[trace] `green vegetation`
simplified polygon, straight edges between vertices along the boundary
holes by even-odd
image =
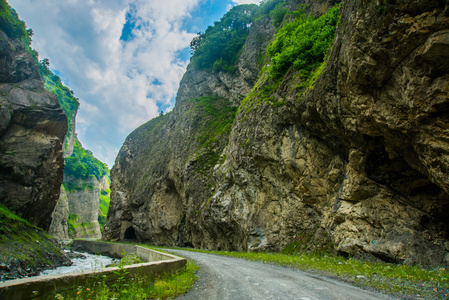
[[[51,237],[46,234],[42,229],[32,225],[22,218],[16,215],[3,205],[0,204],[0,262],[7,264],[14,262],[21,261],[23,265],[31,267],[41,267],[45,265],[53,265],[51,260],[55,257],[61,257],[62,254],[57,246],[50,241]]]
[[[59,77],[49,70],[49,63],[48,59],[43,59],[39,64],[39,72],[44,82],[44,85],[47,90],[56,95],[62,108],[66,114],[68,119],[68,130],[66,136],[65,148],[67,145],[67,141],[75,134],[74,129],[75,119],[76,115],[79,105],[79,100],[74,96],[74,92],[62,84],[61,80]],[[68,149],[64,149],[65,151]]]
[[[239,53],[249,34],[250,25],[253,21],[252,16],[258,7],[253,4],[251,5],[241,5],[233,7],[230,11],[223,16],[219,22],[215,22],[214,26],[209,26],[203,34],[200,33],[197,37],[192,40],[191,45],[192,52],[194,52],[192,59],[192,63],[197,69],[230,72],[234,72]]]
[[[298,232],[296,236],[292,242],[285,247],[282,251],[283,254],[294,255],[301,253],[313,253],[319,255],[321,254],[326,255],[335,254],[335,247],[332,239],[330,235],[324,230],[319,229],[315,231],[304,231]]]
[[[297,87],[306,92],[313,89],[315,83],[326,65],[326,55],[334,39],[336,29],[339,19],[339,11],[340,5],[336,5],[325,14],[319,17],[307,16],[301,11],[286,13],[283,3],[279,3],[270,13],[275,24],[283,24],[277,34],[275,39],[271,42],[267,48],[266,53],[272,62],[263,68],[259,79],[252,91],[242,102],[239,109],[244,109],[248,111],[255,108],[255,104],[266,103],[276,107],[284,105],[284,100],[272,96],[287,73],[294,71],[295,73],[292,79],[300,75],[301,82]],[[291,22],[280,22],[281,17],[285,20],[286,16],[295,17]]]
[[[94,157],[92,152],[84,149],[78,139],[76,138],[74,143],[73,152],[71,156],[65,158],[65,166],[64,171],[65,175],[70,176],[77,179],[87,179],[91,176],[95,176],[99,180],[105,175],[109,175],[109,170],[106,165]]]
[[[86,190],[92,190],[95,188],[92,184],[88,183],[83,183],[80,185],[78,185],[72,182],[63,182],[63,185],[66,191],[68,192],[72,192]]]
[[[69,237],[74,237],[76,234],[76,229],[78,226],[77,222],[78,218],[78,215],[76,214],[69,214],[69,217],[67,222],[68,226],[68,233]]]
[[[123,266],[128,265],[136,264],[145,262],[141,259],[141,258],[134,254],[122,252],[122,257],[119,264]]]
[[[100,203],[99,207],[98,220],[100,227],[100,228],[102,232],[106,223],[108,208],[109,210],[110,196],[110,189],[106,189],[108,190],[104,190],[100,191]]]
[[[191,42],[192,63],[198,70],[212,70],[217,72],[221,71],[231,73],[235,71],[238,58],[242,48],[248,36],[252,24],[257,20],[268,15],[272,16],[275,25],[279,25],[282,21],[286,13],[286,9],[282,7],[285,1],[277,0],[268,0],[259,6],[252,4],[235,6],[221,18],[220,22],[215,22],[213,26],[209,26],[204,33],[199,33]]]
[[[292,68],[298,70],[303,76],[307,77],[311,71],[317,68],[323,61],[330,46],[334,39],[336,27],[339,19],[339,10],[340,6],[336,5],[325,14],[318,18],[311,16],[307,17],[301,12],[295,13],[296,18],[293,22],[285,23],[276,35],[276,39],[271,43],[267,49],[267,53],[271,59],[270,73],[276,80],[282,77]]]
[[[284,19],[286,14],[287,14],[288,10],[285,6],[285,1],[280,1],[280,2],[276,4],[276,5],[269,13],[269,15],[272,19],[273,24],[275,27],[279,27],[282,23]]]
[[[444,291],[448,292],[449,286],[449,272],[443,268],[431,270],[422,268],[417,266],[412,266],[383,263],[375,263],[362,261],[352,258],[347,258],[314,253],[306,253],[291,255],[276,253],[208,251],[202,250],[193,250],[189,248],[185,250],[216,254],[267,263],[310,271],[326,276],[337,277],[345,281],[349,281],[356,285],[374,288],[390,294],[397,294],[409,296],[419,294],[424,298],[429,299],[438,299]]]
[[[237,108],[230,105],[230,103],[226,100],[211,96],[209,97],[202,97],[195,99],[191,99],[195,113],[202,121],[201,127],[198,131],[196,139],[199,147],[197,147],[198,163],[197,171],[204,175],[218,162],[223,146],[221,143],[224,136],[229,136],[236,113]]]
[[[92,233],[94,226],[92,223],[84,222],[79,222],[79,215],[70,213],[69,216],[67,223],[68,225],[68,235],[70,238],[74,238],[79,237],[88,236]]]
[[[19,19],[16,11],[10,7],[6,0],[0,0],[0,27],[2,31],[4,31],[9,38],[13,38],[22,39],[28,37],[25,23]]]
[[[32,29],[27,29],[24,21],[20,20],[18,15],[16,11],[4,0],[0,0],[0,27],[3,32],[11,39],[16,39],[20,40],[25,48],[32,56],[37,63],[37,59],[38,55],[37,52],[30,47],[32,39],[33,33]]]
[[[187,262],[186,268],[172,274],[168,274],[154,279],[146,274],[136,275],[129,280],[125,280],[124,277],[119,277],[116,282],[110,283],[106,281],[106,276],[98,276],[93,278],[92,281],[83,286],[76,287],[71,291],[60,293],[55,292],[55,299],[124,299],[173,299],[177,296],[181,295],[190,290],[197,278],[195,272],[200,268],[191,262]]]

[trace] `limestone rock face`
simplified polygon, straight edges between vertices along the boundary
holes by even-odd
[[[283,101],[285,105],[272,105],[259,99],[240,102],[256,82],[259,67],[250,52],[255,51],[256,36],[265,36],[260,52],[274,33],[269,21],[262,21],[253,28],[244,48],[235,76],[199,71],[189,67],[181,83],[173,113],[153,120],[139,128],[128,137],[121,150],[111,173],[112,186],[111,202],[104,238],[111,240],[129,237],[133,232],[138,240],[167,245],[188,245],[200,248],[257,251],[279,251],[287,247],[303,250],[325,249],[355,256],[371,255],[385,261],[432,266],[449,266],[449,240],[447,235],[449,223],[449,124],[449,27],[448,8],[443,1],[373,1],[351,0],[343,2],[340,11],[341,19],[327,64],[312,90],[306,93],[297,88],[300,78],[292,72],[286,75],[272,97]],[[207,150],[195,142],[205,120],[189,99],[218,94],[224,106],[240,105],[229,134],[220,137],[213,150],[219,157],[210,168],[200,168]],[[310,2],[309,13],[322,14],[333,1],[291,1],[290,6]],[[260,77],[259,88],[271,84]]]
[[[191,244],[197,230],[202,230],[198,226],[200,207],[212,196],[214,183],[211,171],[227,143],[232,122],[239,103],[251,90],[255,83],[260,66],[256,63],[257,59],[264,51],[275,30],[269,19],[261,19],[253,28],[243,49],[236,73],[232,75],[199,70],[189,66],[180,84],[175,109],[170,113],[155,119],[141,126],[128,136],[117,157],[111,172],[111,201],[103,238],[109,240],[129,238],[126,232],[135,233],[135,238],[163,245]],[[223,132],[215,134],[209,130],[218,124],[223,127]],[[200,97],[210,97],[209,102],[202,104]],[[213,116],[207,113],[211,110],[215,112]],[[209,139],[210,143],[205,146],[204,141]]]
[[[60,240],[69,240],[68,231],[68,226],[67,221],[69,217],[69,212],[68,199],[67,194],[63,186],[61,186],[61,191],[59,199],[55,208],[52,214],[52,222],[49,229],[49,234],[54,237]]]
[[[101,233],[100,226],[98,222],[99,201],[100,191],[103,180],[99,181],[93,176],[86,180],[66,178],[65,182],[74,187],[73,189],[67,191],[68,205],[67,214],[72,214],[76,216],[73,220],[75,224],[75,232],[74,236],[69,236],[72,238],[101,238]]]
[[[58,199],[63,178],[63,159],[62,144],[67,128],[67,119],[56,97],[44,89],[43,84],[39,76],[37,66],[20,41],[16,40],[11,40],[0,30],[0,168],[0,202],[33,224],[48,231],[51,221],[51,215]]]

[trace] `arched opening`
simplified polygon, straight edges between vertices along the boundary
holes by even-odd
[[[132,227],[127,228],[124,234],[124,239],[127,240],[136,240],[137,238],[135,233],[135,229],[131,226]]]

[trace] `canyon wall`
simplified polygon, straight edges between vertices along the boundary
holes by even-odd
[[[16,213],[20,215],[34,225],[48,230],[51,222],[51,215],[58,199],[63,178],[64,163],[62,146],[67,127],[67,119],[55,96],[45,90],[38,72],[38,67],[20,39],[10,38],[2,31],[0,31],[0,159],[0,202]]]
[[[400,263],[439,266],[449,266],[449,242],[447,234],[449,222],[448,138],[449,134],[449,28],[448,7],[444,1],[375,1],[351,0],[341,2],[340,20],[323,68],[314,84],[304,89],[301,78],[294,69],[287,70],[277,85],[265,72],[271,61],[259,59],[277,30],[267,16],[255,22],[240,54],[236,72],[232,74],[197,69],[191,64],[181,82],[173,112],[149,121],[129,135],[119,153],[111,173],[111,203],[104,236],[107,240],[134,238],[144,242],[170,246],[178,245],[212,249],[254,251],[312,251],[321,250]],[[290,1],[287,6],[292,9],[299,4],[307,4],[305,11],[310,15],[322,15],[335,1]]]

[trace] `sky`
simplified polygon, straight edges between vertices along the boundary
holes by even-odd
[[[158,116],[161,111],[166,112],[173,110],[177,90],[190,58],[189,49],[190,42],[197,32],[203,31],[215,21],[218,21],[233,5],[254,3],[259,4],[261,0],[7,0],[34,34],[32,46],[39,54],[39,59],[48,58],[50,62],[50,69],[61,78],[62,82],[72,90],[80,102],[76,125],[76,130],[79,139],[85,148],[91,150],[95,156],[110,167],[114,164],[115,158],[127,135],[139,126]]]

